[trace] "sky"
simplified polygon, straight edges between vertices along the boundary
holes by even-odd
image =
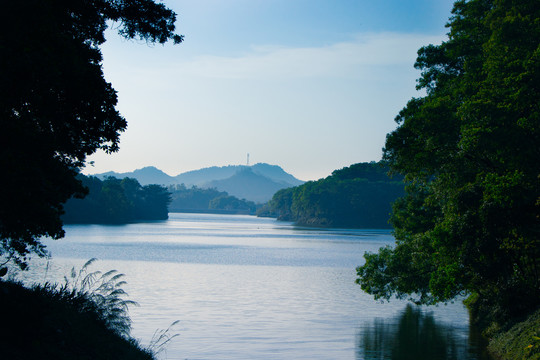
[[[121,136],[119,152],[113,154],[97,153],[87,159],[94,163],[82,171],[88,175],[109,171],[126,172],[153,165],[171,175],[207,167],[246,164],[248,152],[250,164],[262,162],[277,165],[302,180],[316,180],[330,175],[333,171],[356,163],[381,160],[386,134],[396,128],[395,117],[412,97],[423,95],[414,88],[420,72],[413,67],[418,48],[430,44],[439,44],[445,40],[453,1],[443,0],[164,0],[165,5],[177,12],[177,33],[186,36],[182,44],[153,45],[139,40],[126,40],[117,35],[114,23],[107,32],[107,42],[102,46],[104,75],[118,93],[118,109],[128,121],[128,128]]]

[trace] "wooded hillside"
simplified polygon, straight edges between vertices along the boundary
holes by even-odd
[[[293,221],[300,225],[331,227],[373,228],[390,228],[388,221],[390,217],[392,203],[399,197],[404,195],[404,186],[401,177],[389,178],[386,173],[388,169],[381,164],[372,162],[373,163],[360,163],[333,172],[331,176],[317,181],[311,181],[299,186],[278,191],[265,208],[261,210],[259,214],[265,216],[274,216],[281,220]]]

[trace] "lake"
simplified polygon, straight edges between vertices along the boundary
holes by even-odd
[[[146,345],[158,329],[166,329],[175,319],[180,321],[169,333],[178,334],[159,355],[159,359],[366,359],[443,359],[484,360],[478,338],[468,325],[468,314],[461,302],[435,307],[417,307],[400,300],[393,300],[388,303],[376,302],[355,284],[357,266],[363,263],[363,254],[393,243],[394,239],[389,230],[310,229],[294,227],[291,223],[250,216],[172,213],[167,221],[112,226],[96,225],[67,225],[65,239],[45,242],[52,254],[51,262],[36,261],[31,271],[24,275],[27,281],[60,281],[74,266],[78,268],[90,258],[100,259],[90,269],[104,271],[115,269],[126,275],[126,292],[139,306],[130,308],[133,325],[132,335]]]

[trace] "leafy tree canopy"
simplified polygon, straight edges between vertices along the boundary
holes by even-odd
[[[235,196],[231,196],[226,192],[218,190],[214,188],[201,188],[194,186],[188,189],[184,184],[168,186],[171,193],[172,200],[169,208],[171,212],[212,212],[245,213],[254,214],[258,206],[254,202],[243,199],[239,199]]]
[[[118,179],[111,176],[103,181],[95,177],[79,175],[78,177],[89,191],[88,195],[83,199],[72,198],[67,201],[64,207],[66,213],[61,217],[64,223],[120,224],[140,221],[157,220],[164,220],[168,218],[168,205],[172,199],[168,189],[160,185],[149,185],[141,186],[136,179],[130,178]]]
[[[126,121],[115,108],[117,101],[116,92],[104,78],[101,65],[102,55],[99,47],[105,40],[104,33],[109,22],[116,22],[121,36],[161,43],[171,40],[179,44],[184,38],[174,33],[176,13],[151,0],[22,0],[4,2],[0,14],[0,67],[2,71],[0,86],[0,167],[3,173],[0,185],[0,255],[13,260],[23,268],[30,253],[45,254],[45,250],[39,239],[42,235],[58,239],[64,235],[60,218],[63,211],[63,203],[73,195],[83,196],[86,190],[75,177],[89,155],[100,149],[110,152],[118,151],[119,134],[127,127]]]
[[[331,176],[317,181],[311,181],[299,186],[280,190],[273,197],[266,207],[262,208],[259,213],[265,216],[276,216],[281,220],[293,221],[300,225],[332,227],[373,228],[389,228],[388,222],[392,204],[398,197],[403,196],[403,184],[401,175],[392,179],[387,176],[388,168],[381,163],[356,163],[348,167],[334,171]]]
[[[396,118],[399,127],[387,136],[384,157],[394,171],[403,174],[408,182],[407,195],[394,205],[392,220],[397,242],[395,247],[381,249],[377,254],[365,254],[366,263],[358,268],[358,283],[376,298],[408,297],[420,303],[430,304],[448,301],[459,295],[475,293],[487,307],[499,312],[493,316],[501,318],[527,313],[540,305],[540,37],[540,7],[537,0],[470,0],[456,2],[448,26],[450,30],[448,40],[437,46],[431,45],[419,49],[415,67],[423,71],[417,87],[426,91],[425,97],[412,98]]]

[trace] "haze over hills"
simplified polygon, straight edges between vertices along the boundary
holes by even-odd
[[[228,178],[220,180],[214,180],[206,184],[206,187],[219,189],[219,190],[228,192],[228,193],[241,199],[247,199],[259,203],[268,202],[277,191],[291,186],[284,182],[277,182],[265,176],[258,174],[251,167],[246,167],[239,170],[232,176]]]
[[[232,165],[220,167],[216,166],[182,173],[175,176],[171,176],[152,166],[147,167],[130,172],[123,173],[109,172],[92,175],[102,179],[110,176],[118,178],[128,177],[137,179],[141,185],[156,184],[164,185],[183,184],[188,187],[195,186],[203,188],[215,188],[221,191],[225,191],[234,196],[260,203],[270,200],[274,193],[278,190],[303,184],[304,182],[283,170],[280,166],[263,163],[259,163],[252,166]]]

